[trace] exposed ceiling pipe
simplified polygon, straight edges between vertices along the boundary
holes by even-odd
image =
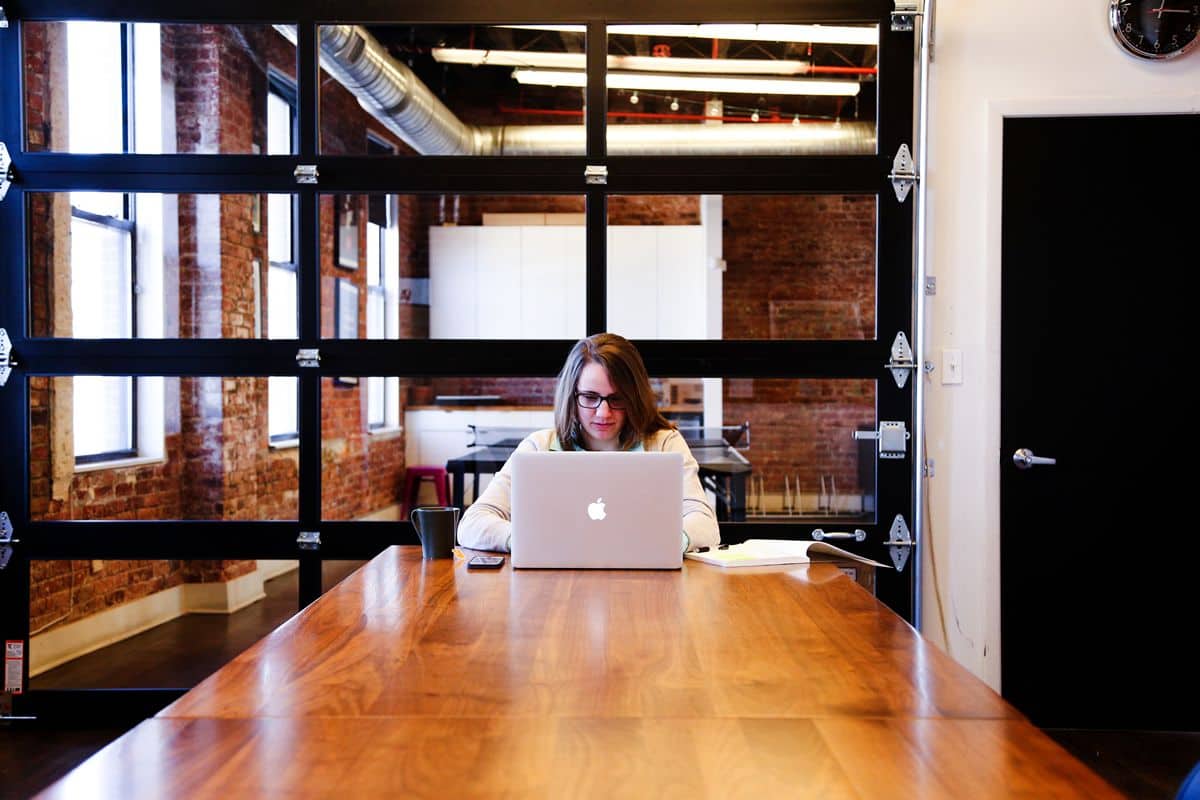
[[[320,59],[323,67],[358,98],[359,104],[421,155],[463,155],[486,156],[511,155],[584,155],[586,133],[583,125],[503,126],[477,126],[464,123],[404,64],[398,61],[362,26],[334,25],[319,27]],[[770,155],[873,154],[877,145],[873,122],[808,122],[802,125],[753,125],[660,124],[609,126],[607,151],[611,155]],[[295,26],[277,25],[276,29],[295,45]]]

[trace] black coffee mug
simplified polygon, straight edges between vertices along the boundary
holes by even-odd
[[[410,514],[410,521],[413,525],[422,544],[423,557],[429,559],[452,558],[460,512],[459,508],[452,506],[425,506],[414,508]]]

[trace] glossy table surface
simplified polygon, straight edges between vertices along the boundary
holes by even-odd
[[[321,797],[579,797],[1111,797],[1115,791],[831,564],[726,569],[688,561],[680,571],[513,571],[469,571],[461,560],[421,561],[419,547],[392,547],[170,706],[97,754],[44,793],[44,797]]]

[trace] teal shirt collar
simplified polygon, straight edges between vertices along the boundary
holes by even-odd
[[[556,431],[552,436],[548,449],[551,451],[562,451],[563,449]],[[629,448],[625,452],[636,452],[644,450],[644,445],[642,441],[638,441],[633,447]],[[579,452],[587,452],[584,448],[576,444],[573,449]]]

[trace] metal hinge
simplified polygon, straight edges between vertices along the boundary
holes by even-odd
[[[14,173],[12,167],[12,161],[10,155],[4,142],[0,142],[0,201],[3,200],[14,179]],[[0,17],[3,13],[3,9],[0,6]],[[7,27],[6,23],[0,27]]]
[[[892,371],[893,376],[898,388],[904,388],[910,371],[915,369],[914,354],[903,331],[896,334],[896,336],[891,347],[891,356],[885,366]]]
[[[891,12],[891,31],[897,32],[914,31],[916,17],[920,16],[922,12],[918,11],[918,2],[914,0],[895,0],[895,10]]]
[[[319,175],[317,165],[297,165],[293,173],[296,183],[301,184],[317,184]]]
[[[315,348],[302,348],[297,351],[296,360],[300,367],[312,368],[320,366],[320,360],[319,349]]]
[[[300,549],[305,550],[318,550],[321,544],[320,535],[319,531],[301,531],[296,541]]]
[[[590,165],[585,167],[585,184],[606,185],[607,183],[608,171],[606,166]]]
[[[903,516],[898,514],[895,518],[889,531],[889,537],[886,544],[897,572],[903,571],[914,543]]]
[[[906,200],[910,190],[917,180],[914,161],[907,144],[902,144],[894,157],[892,170],[888,176],[892,183],[897,200],[902,203]]]
[[[5,329],[0,328],[0,387],[5,385],[11,373],[11,368],[17,365],[17,361],[12,356],[12,345]]]
[[[935,476],[935,464],[933,459],[926,459],[922,472],[924,477],[931,478]]]
[[[855,431],[853,435],[856,440],[865,440],[869,439],[878,440],[878,453],[880,458],[889,459],[900,459],[906,457],[907,441],[910,436],[903,421],[881,421],[878,431]]]
[[[12,538],[14,530],[7,512],[0,512],[0,570],[3,570],[8,564],[13,553],[10,543],[18,541]]]

